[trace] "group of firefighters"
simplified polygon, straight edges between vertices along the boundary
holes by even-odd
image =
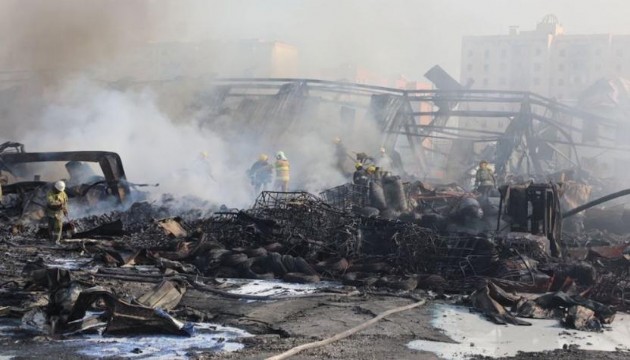
[[[247,171],[253,188],[256,193],[265,190],[269,190],[271,183],[275,180],[272,190],[287,192],[289,188],[290,174],[290,162],[283,151],[277,151],[273,165],[269,160],[268,154],[261,154],[256,162]],[[61,240],[63,220],[68,214],[68,197],[65,191],[66,185],[64,181],[56,181],[46,196],[46,217],[48,221],[48,231],[51,240],[57,242]],[[355,171],[352,176],[353,183],[359,185],[366,185],[377,176],[378,172],[390,170],[393,165],[392,159],[386,154],[385,149],[381,147],[379,159],[375,159],[364,153],[356,153]],[[496,180],[493,172],[488,166],[488,162],[484,160],[480,164],[475,176],[475,190],[483,196],[487,196],[496,186]],[[338,149],[344,149],[337,137],[334,141]],[[343,157],[348,154],[343,150]]]
[[[381,147],[378,158],[374,158],[363,152],[356,153],[356,159],[350,156],[340,138],[336,137],[333,142],[335,146],[336,166],[341,173],[347,176],[352,175],[353,184],[366,185],[380,173],[392,171],[397,173],[404,172],[399,156],[391,157],[387,154],[385,148]],[[254,191],[257,195],[262,190],[288,191],[290,176],[290,167],[288,159],[283,151],[277,151],[275,164],[269,163],[269,157],[265,154],[261,154],[259,158],[250,168],[247,173]],[[493,172],[488,165],[488,161],[482,160],[475,175],[475,190],[483,196],[487,196],[489,192],[496,188],[496,180]],[[348,157],[356,161],[354,174],[346,173],[344,165]],[[274,187],[270,187],[275,175]]]
[[[276,154],[276,159],[274,164],[270,164],[268,155],[264,154],[260,155],[258,160],[252,165],[248,171],[248,175],[255,192],[258,193],[264,190],[268,190],[275,174],[275,182],[273,189],[278,191],[287,192],[290,179],[290,164],[284,152],[279,150]]]

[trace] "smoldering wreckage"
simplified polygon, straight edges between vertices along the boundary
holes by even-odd
[[[628,190],[605,196],[612,187],[576,166],[553,170],[537,153],[518,146],[540,139],[553,142],[536,132],[549,123],[535,124],[532,107],[550,105],[532,94],[523,94],[521,108],[508,115],[512,123],[493,149],[498,187],[484,195],[466,189],[467,185],[420,181],[411,175],[379,172],[366,184],[345,183],[319,193],[262,191],[249,209],[216,208],[180,210],[169,206],[169,198],[160,203],[144,201],[141,186],[127,181],[121,159],[116,153],[95,151],[30,153],[19,143],[5,143],[0,154],[3,182],[0,288],[0,316],[6,320],[21,319],[22,339],[70,339],[93,333],[111,336],[162,334],[190,337],[195,333],[194,321],[210,321],[243,328],[258,336],[244,342],[248,348],[264,349],[273,338],[295,338],[291,345],[328,337],[328,333],[301,337],[281,326],[289,315],[260,319],[235,309],[310,300],[309,308],[386,298],[400,298],[405,310],[429,300],[464,304],[496,324],[528,326],[528,319],[557,319],[563,327],[585,331],[602,332],[614,322],[616,313],[629,310],[630,266],[627,214],[618,207],[602,207],[606,201],[627,194]],[[438,91],[403,95],[434,103],[431,126],[414,128],[412,137],[408,121],[416,122],[398,95],[365,86],[335,83],[299,81],[276,83],[280,90],[259,103],[240,103],[244,118],[267,111],[283,122],[316,91],[351,94],[370,92],[368,110],[381,115],[385,149],[393,150],[401,128],[413,149],[429,137],[452,116],[481,116],[458,109],[458,104],[476,97],[494,101],[513,95],[474,92],[437,79]],[[57,163],[96,163],[104,176],[69,174],[68,191],[70,206],[96,210],[94,214],[64,222],[64,238],[59,245],[49,242],[42,224],[45,196],[52,184],[37,177],[38,164]],[[234,292],[234,277],[259,281],[279,279],[286,283],[324,284],[311,294],[257,295]],[[232,80],[214,89],[213,102],[225,104],[245,80]],[[290,349],[280,359],[304,349],[286,345],[270,347],[271,352]],[[554,109],[582,117],[581,112],[554,104]],[[195,357],[218,356],[215,349],[193,353]],[[372,321],[376,314],[354,306]],[[332,342],[364,328],[353,329]],[[535,171],[520,171],[531,165]]]

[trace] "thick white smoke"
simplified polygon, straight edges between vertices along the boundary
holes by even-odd
[[[28,151],[111,150],[120,154],[129,180],[138,183],[160,183],[157,193],[172,193],[178,195],[193,195],[216,202],[244,206],[250,202],[246,180],[243,176],[244,166],[232,155],[231,147],[212,131],[198,128],[192,122],[176,124],[157,108],[155,95],[148,89],[138,92],[126,92],[102,88],[87,80],[75,80],[62,87],[44,110],[39,128],[31,132],[23,139]],[[202,157],[202,153],[207,153],[207,158]]]
[[[335,166],[336,159],[332,139],[340,134],[338,119],[326,116],[298,120],[298,124],[278,140],[271,140],[260,136],[255,129],[248,129],[228,118],[222,127],[200,126],[194,117],[186,119],[172,119],[159,109],[158,98],[149,88],[122,91],[105,87],[83,78],[70,81],[58,87],[46,100],[47,104],[42,111],[41,119],[37,119],[38,127],[31,130],[20,140],[26,144],[28,151],[63,151],[94,150],[113,151],[119,153],[123,161],[128,180],[134,183],[159,183],[160,187],[150,190],[156,199],[166,192],[179,197],[192,196],[207,200],[216,205],[225,204],[231,207],[246,207],[252,204],[255,196],[245,173],[261,152],[269,154],[271,163],[277,150],[284,150],[291,163],[292,177],[291,190],[304,190],[315,193],[348,181]],[[378,147],[378,132],[369,121],[352,127],[353,136],[348,135],[349,151],[369,151]],[[349,170],[352,163],[348,157]]]

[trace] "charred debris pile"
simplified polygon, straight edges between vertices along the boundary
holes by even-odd
[[[189,326],[168,314],[168,310],[175,308],[188,287],[224,295],[228,293],[214,288],[216,278],[281,279],[288,282],[309,283],[335,279],[345,285],[373,291],[412,292],[417,289],[442,294],[465,294],[468,302],[495,323],[529,325],[521,318],[559,318],[566,326],[584,330],[598,330],[613,321],[616,310],[626,310],[630,257],[626,250],[628,244],[624,236],[601,235],[597,246],[584,243],[585,235],[569,237],[562,234],[561,187],[550,183],[503,186],[499,196],[478,198],[455,185],[432,187],[422,183],[402,184],[397,178],[380,188],[367,188],[350,184],[327,190],[318,196],[303,192],[262,192],[250,210],[225,209],[207,216],[194,209],[175,218],[168,208],[144,202],[135,203],[129,210],[79,219],[73,222],[62,247],[90,257],[89,270],[70,271],[44,265],[44,261],[29,261],[22,273],[3,267],[1,316],[28,316],[31,312],[9,294],[21,289],[47,289],[49,298],[45,317],[54,332],[65,334],[105,325],[108,332],[165,332],[173,334],[190,334]],[[99,286],[99,279],[154,282],[157,288],[137,299],[122,299],[113,291]],[[2,242],[9,245],[32,241],[35,233],[5,233]],[[147,275],[129,269],[150,264],[155,270]],[[96,306],[105,310],[100,316],[90,317],[85,313]]]

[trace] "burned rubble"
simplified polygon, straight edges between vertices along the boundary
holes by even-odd
[[[628,262],[626,237],[609,235],[595,246],[565,239],[561,231],[560,186],[545,184],[510,185],[501,189],[499,198],[479,199],[454,185],[432,187],[421,183],[404,184],[398,179],[391,180],[384,191],[347,184],[324,192],[321,197],[303,192],[262,192],[251,209],[215,212],[210,217],[173,217],[166,207],[136,202],[127,210],[73,220],[73,230],[62,246],[63,251],[76,251],[91,259],[88,264],[95,270],[67,270],[45,265],[42,258],[27,262],[21,272],[3,266],[2,316],[22,316],[27,323],[38,311],[43,312],[50,334],[74,334],[102,327],[106,333],[162,333],[191,335],[191,326],[167,314],[176,307],[187,287],[223,293],[216,285],[215,278],[281,279],[287,282],[308,283],[330,280],[361,289],[412,292],[417,289],[443,294],[469,295],[461,299],[498,324],[528,325],[527,318],[557,318],[565,326],[581,330],[598,331],[614,320],[615,311],[627,310]],[[98,286],[101,279],[151,282],[157,287],[134,300],[122,298],[114,291]],[[28,296],[20,300],[20,289],[43,292],[40,297],[46,306]],[[27,237],[4,231],[2,243],[9,245]],[[153,266],[156,270],[150,273],[132,272],[136,266]],[[486,231],[493,226],[506,227],[508,231]],[[86,311],[104,311],[98,316],[86,316]]]
[[[401,176],[375,169],[368,182],[343,184],[315,194],[303,191],[261,191],[250,208],[234,209],[192,198],[164,195],[158,200],[146,201],[142,188],[148,185],[128,182],[119,155],[109,152],[27,153],[22,146],[6,145],[16,151],[0,153],[1,170],[15,178],[2,187],[4,196],[0,240],[4,260],[0,265],[0,317],[18,319],[36,335],[64,339],[95,333],[106,335],[166,334],[185,337],[195,336],[195,321],[224,321],[288,338],[292,335],[274,324],[236,315],[247,301],[281,301],[310,298],[363,300],[379,296],[415,301],[417,306],[427,298],[467,305],[495,324],[529,326],[534,319],[556,319],[562,326],[576,330],[601,331],[612,324],[618,311],[628,311],[629,263],[626,211],[619,207],[598,206],[628,192],[608,193],[609,185],[576,168],[551,173],[540,158],[533,164],[538,174],[520,175],[524,153],[516,151],[529,143],[524,119],[517,117],[495,149],[498,185],[483,192],[472,191],[464,178],[459,184],[422,180],[401,171]],[[63,240],[56,245],[45,239],[43,197],[54,185],[40,178],[41,164],[61,161],[65,166],[53,175],[67,180],[71,207],[79,214],[64,223]],[[228,279],[263,281],[273,280],[297,284],[322,284],[315,293],[292,295],[236,294]],[[386,127],[399,126],[405,111],[388,93],[373,103],[391,104],[393,111],[385,117]],[[101,169],[103,177],[86,176],[86,162]],[[451,94],[454,100],[440,103],[445,109],[464,99]],[[359,305],[352,309],[358,314],[377,315]],[[288,95],[301,95],[299,86],[284,88]],[[520,115],[528,114],[529,94]],[[226,309],[218,311],[211,303],[223,304]],[[511,156],[521,157],[513,166]]]

